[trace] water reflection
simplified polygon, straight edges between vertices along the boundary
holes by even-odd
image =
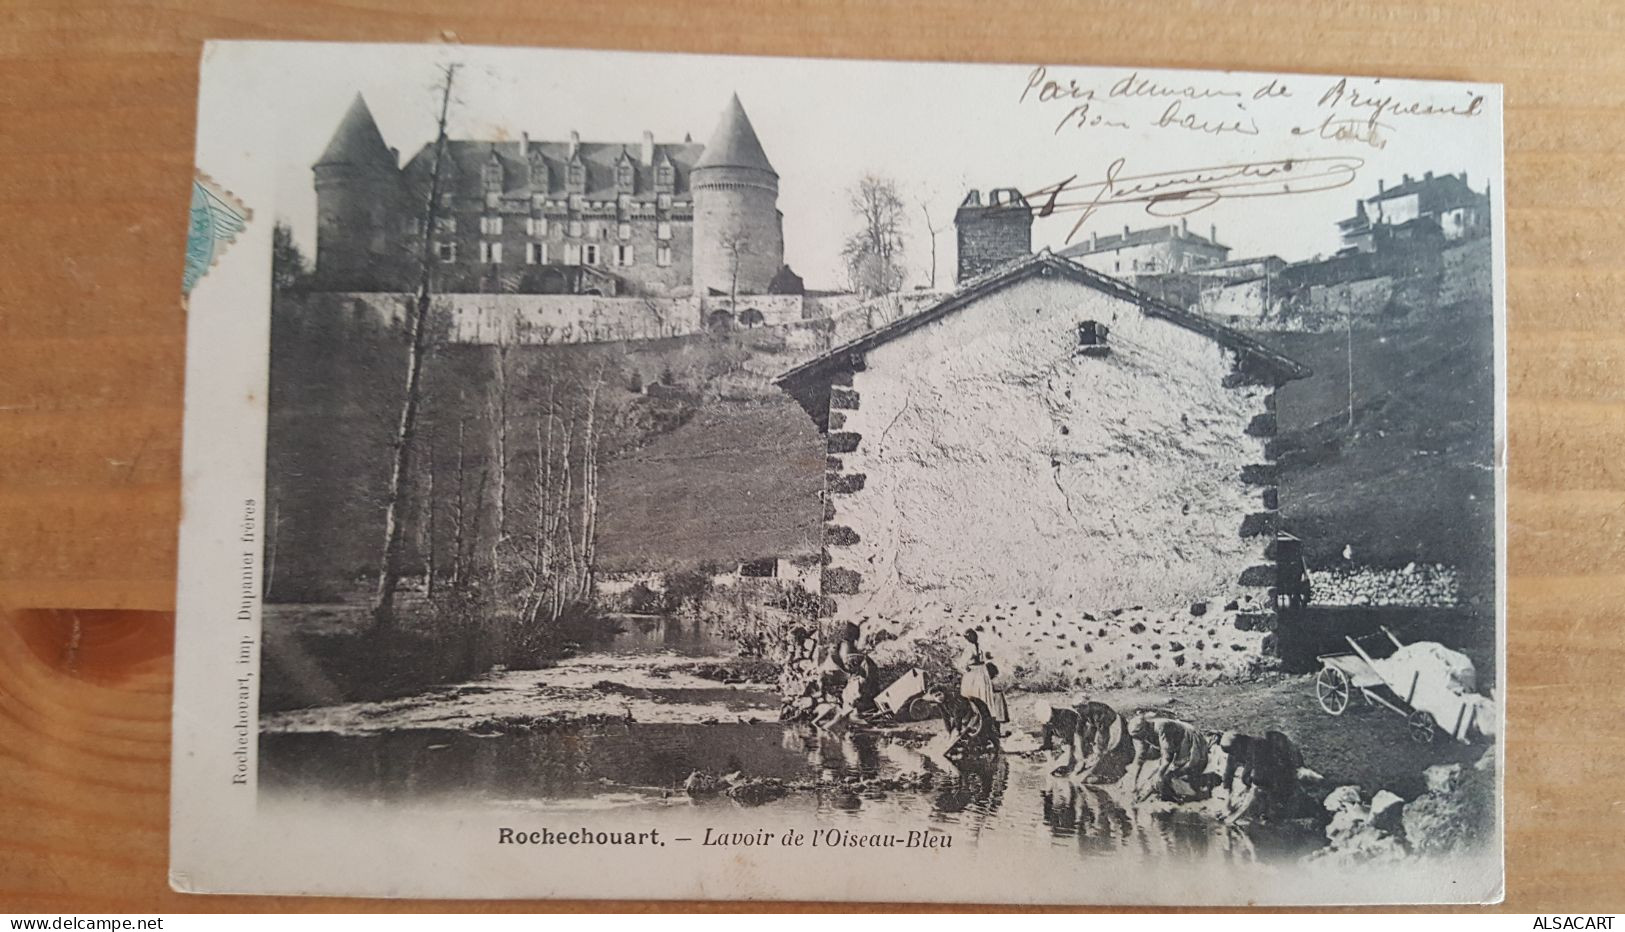
[[[924,820],[942,824],[972,843],[986,832],[1030,833],[1036,823],[1057,844],[1090,857],[1112,856],[1247,861],[1296,857],[1319,843],[1318,831],[1300,826],[1239,829],[1222,824],[1202,807],[1129,803],[1127,787],[1082,785],[1050,776],[1048,763],[1003,755],[950,764],[908,743],[870,732],[840,736],[776,723],[634,724],[562,733],[512,733],[480,738],[464,732],[413,730],[360,737],[326,734],[269,734],[261,739],[261,783],[272,793],[340,793],[382,802],[444,796],[465,803],[485,798],[497,804],[545,799],[567,807],[612,797],[624,804],[663,799],[687,801],[680,786],[693,771],[778,779],[801,789],[766,805],[857,816],[867,825],[915,828]],[[738,806],[724,796],[699,805]]]
[[[674,653],[687,657],[711,657],[730,656],[734,651],[734,645],[725,639],[717,638],[703,621],[672,616],[617,613],[609,616],[619,629],[598,651],[611,654],[633,655]]]

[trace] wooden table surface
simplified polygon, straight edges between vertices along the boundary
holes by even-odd
[[[0,911],[106,912],[424,908],[424,903],[180,896],[167,888],[168,733],[184,340],[179,298],[201,41],[213,38],[427,41],[823,56],[1138,65],[1371,74],[1503,82],[1506,90],[1510,385],[1508,910],[1577,911],[1619,908],[1625,876],[1625,634],[1625,316],[1616,307],[1625,284],[1625,14],[1607,0],[1364,0],[1166,0],[1160,4],[818,0],[570,3],[506,0],[475,5],[429,0],[300,0],[280,3],[185,0],[5,0],[0,45],[0,195],[8,228],[0,243]],[[473,905],[533,909],[549,903]]]

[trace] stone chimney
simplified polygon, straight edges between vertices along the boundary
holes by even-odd
[[[568,153],[568,158],[573,159],[578,155],[580,144],[580,136],[578,131],[572,130],[570,133],[570,143]]]
[[[1020,191],[1012,187],[990,190],[986,206],[979,191],[971,189],[955,213],[958,254],[956,281],[962,282],[1005,263],[1032,254],[1032,210]]]
[[[1385,192],[1385,181],[1380,178],[1378,179],[1379,195]]]
[[[522,159],[528,159],[530,147],[530,138],[528,132],[521,132],[519,154]]]
[[[654,138],[651,131],[645,130],[642,134],[642,139],[640,157],[641,162],[644,167],[652,167],[654,154]]]
[[[1090,250],[1094,251],[1098,249],[1098,232],[1094,231],[1091,231],[1090,236]]]
[[[1425,172],[1424,179],[1426,181],[1431,182],[1434,177],[1433,172],[1430,170]]]
[[[1210,224],[1210,234],[1209,239],[1211,243],[1217,245],[1216,224]]]
[[[1189,231],[1188,218],[1182,216],[1180,223],[1180,232],[1184,235],[1188,235]]]

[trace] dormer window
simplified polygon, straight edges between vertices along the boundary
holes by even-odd
[[[568,168],[568,184],[572,193],[579,193],[584,191],[586,186],[586,166],[578,159],[571,162]]]
[[[668,190],[674,186],[674,169],[669,161],[662,161],[656,168],[656,173],[655,178],[657,187]]]
[[[1077,334],[1076,356],[1106,356],[1109,352],[1108,338],[1109,330],[1106,324],[1090,320],[1078,323]]]
[[[549,187],[549,181],[547,165],[539,150],[531,153],[529,165],[529,184],[533,191],[546,192]]]
[[[487,194],[495,193],[500,194],[503,189],[503,166],[494,151],[482,170],[482,180],[484,189]]]
[[[617,188],[622,192],[631,192],[634,187],[634,167],[629,157],[624,151],[617,164]]]

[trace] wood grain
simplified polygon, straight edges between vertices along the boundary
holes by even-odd
[[[165,885],[171,618],[178,496],[184,315],[178,302],[201,42],[206,38],[442,41],[848,57],[1145,65],[1350,73],[1499,81],[1506,85],[1510,335],[1510,698],[1508,910],[1617,909],[1625,862],[1625,718],[1619,685],[1625,650],[1619,624],[1625,588],[1625,338],[1618,301],[1625,290],[1625,14],[1607,0],[1459,0],[1304,3],[1300,0],[1030,3],[821,0],[566,3],[512,0],[466,5],[427,0],[277,3],[170,0],[9,0],[0,45],[0,203],[9,226],[0,257],[0,608],[0,910],[116,911],[422,909],[426,904],[176,896]],[[491,909],[577,908],[579,904],[472,904]]]

